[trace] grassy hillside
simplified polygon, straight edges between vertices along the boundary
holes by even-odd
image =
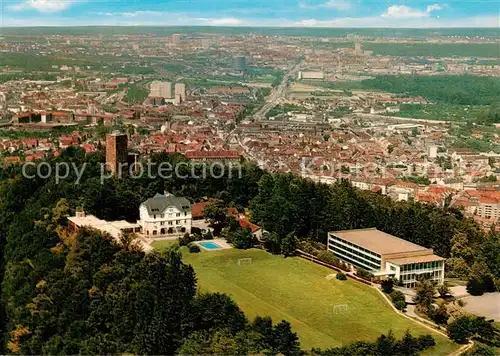
[[[415,335],[428,333],[430,331],[396,314],[373,288],[351,280],[343,281],[324,278],[334,271],[299,258],[286,258],[275,256],[260,250],[249,250],[245,251],[232,249],[223,251],[203,252],[196,254],[184,253],[184,261],[191,264],[195,269],[201,291],[222,292],[231,295],[250,318],[260,315],[269,315],[276,321],[283,319],[290,321],[294,329],[300,336],[302,348],[320,347],[324,348],[344,345],[357,340],[372,340],[391,329],[400,338],[407,328]],[[427,351],[431,354],[448,354],[457,347],[439,335],[434,334],[437,344],[436,348]],[[340,304],[348,304],[348,312],[334,313],[333,307]],[[252,264],[238,266],[237,260],[241,258],[252,258]]]

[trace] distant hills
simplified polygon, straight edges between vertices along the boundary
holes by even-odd
[[[393,37],[423,39],[430,37],[447,37],[451,36],[468,37],[500,38],[500,32],[498,28],[444,28],[410,29],[399,28],[395,29],[383,28],[333,28],[275,27],[240,27],[190,26],[106,26],[83,26],[79,27],[24,27],[20,28],[10,27],[0,28],[0,35],[51,35],[55,34],[80,35],[99,35],[128,34],[132,35],[149,34],[160,36],[167,36],[177,33],[195,33],[243,35],[247,34],[304,37],[344,37],[350,34],[367,37]]]

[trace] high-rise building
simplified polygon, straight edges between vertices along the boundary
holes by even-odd
[[[4,93],[2,92],[0,92],[0,109],[4,109],[5,106],[6,108],[6,97]]]
[[[89,105],[88,103],[87,110],[87,114],[92,115],[96,115],[98,113],[97,106],[96,108],[95,104],[90,103]]]
[[[237,55],[239,56],[234,57],[234,64],[233,62],[234,70],[237,71],[245,71],[246,69],[246,57],[242,55]]]
[[[172,92],[172,83],[170,82],[165,82],[155,81],[151,83],[149,96],[152,97],[166,98],[168,99],[173,97]]]
[[[175,86],[175,97],[180,96],[180,98],[182,102],[186,101],[186,87],[184,83],[176,83]]]
[[[172,41],[173,43],[177,43],[181,41],[182,37],[181,34],[173,34],[172,37]]]
[[[428,157],[431,158],[436,158],[438,153],[438,146],[434,145],[432,145],[428,147]]]
[[[161,83],[162,82],[157,81],[153,81],[150,85],[150,91],[149,96],[152,97],[159,97],[161,89],[160,87]]]
[[[126,165],[128,162],[128,140],[127,135],[117,132],[113,132],[113,133],[106,135],[106,167],[112,174],[114,176],[119,178],[124,175],[127,171]]]
[[[357,41],[355,44],[355,51],[356,55],[363,55],[362,44],[361,42]]]

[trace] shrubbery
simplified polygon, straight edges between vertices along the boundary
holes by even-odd
[[[342,273],[337,273],[336,275],[336,279],[339,280],[347,280],[347,278],[346,274]]]
[[[188,246],[188,249],[191,254],[192,253],[199,253],[201,251],[199,246],[197,244],[193,244],[193,243]]]
[[[398,310],[404,311],[406,307],[405,296],[401,291],[395,290],[390,293],[390,297],[393,304]]]
[[[253,247],[254,239],[250,229],[242,229],[240,228],[234,232],[229,232],[227,236],[227,241],[231,243],[233,243],[234,247],[238,249],[248,249]]]
[[[390,297],[393,303],[397,302],[398,301],[405,301],[405,296],[401,291],[395,290],[394,291],[390,293]]]
[[[357,276],[368,281],[372,281],[373,277],[373,274],[370,272],[366,270],[359,268],[356,271],[356,276]]]
[[[441,302],[437,308],[433,305],[429,310],[427,314],[436,324],[441,325],[446,325],[449,318],[449,314],[445,303],[441,301]]]
[[[384,293],[389,294],[393,292],[394,281],[392,278],[388,278],[390,279],[382,280],[381,285],[382,289]]]
[[[326,245],[318,242],[312,241],[301,241],[297,244],[297,248],[316,257],[320,261],[343,270],[345,271],[349,271],[348,266],[344,262],[339,259],[331,252],[326,249]]]
[[[401,340],[397,340],[391,331],[386,335],[382,335],[374,342],[358,341],[346,346],[324,350],[314,349],[312,351],[312,355],[321,356],[341,356],[374,355],[393,356],[416,355],[420,352],[436,345],[434,339],[431,335],[424,335],[417,337],[413,337],[408,329]]]
[[[318,260],[319,260],[325,263],[336,266],[337,265],[338,265],[340,261],[330,252],[326,250],[321,250],[323,251],[319,251],[316,256]]]
[[[436,345],[434,338],[433,339],[432,335],[426,334],[427,335],[422,335],[417,338],[417,342],[420,350],[424,350],[428,348],[432,347]]]
[[[483,340],[491,342],[498,338],[498,332],[491,323],[490,323],[483,317],[479,317],[467,315],[463,315],[458,317],[447,326],[447,331],[450,338],[455,342],[463,344],[468,342],[470,338],[477,336]]]
[[[191,242],[195,241],[194,235],[192,236],[188,234],[190,233],[187,233],[183,235],[185,236],[180,237],[178,241],[179,246],[188,246]]]
[[[399,300],[394,303],[393,303],[396,308],[397,309],[401,311],[404,311],[406,308],[406,302],[404,301]]]

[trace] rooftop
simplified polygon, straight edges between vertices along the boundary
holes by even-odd
[[[117,238],[121,235],[122,231],[128,229],[134,230],[141,226],[136,223],[130,223],[124,220],[116,221],[109,221],[103,220],[98,218],[93,215],[88,215],[84,216],[76,216],[68,217],[68,220],[74,224],[79,227],[87,226],[93,228],[109,233],[112,237]]]
[[[445,259],[436,255],[432,254],[428,255],[418,256],[416,256],[400,258],[385,260],[388,262],[398,265],[404,265],[412,263],[422,263],[438,261],[444,261]]]
[[[375,228],[370,228],[366,229],[360,229],[339,231],[329,232],[332,234],[344,240],[381,255],[397,253],[420,251],[424,251],[428,249],[419,245],[415,244],[394,236],[378,230]]]
[[[187,211],[191,210],[191,203],[185,198],[181,197],[177,197],[171,194],[166,193],[163,195],[158,193],[152,198],[150,198],[141,204],[147,208],[149,216],[150,215],[163,213],[168,207],[175,207],[181,211]]]
[[[211,202],[206,201],[208,202],[204,202],[196,203],[191,205],[192,215],[192,217],[193,219],[198,218],[203,218],[204,216],[204,211],[205,207]]]

